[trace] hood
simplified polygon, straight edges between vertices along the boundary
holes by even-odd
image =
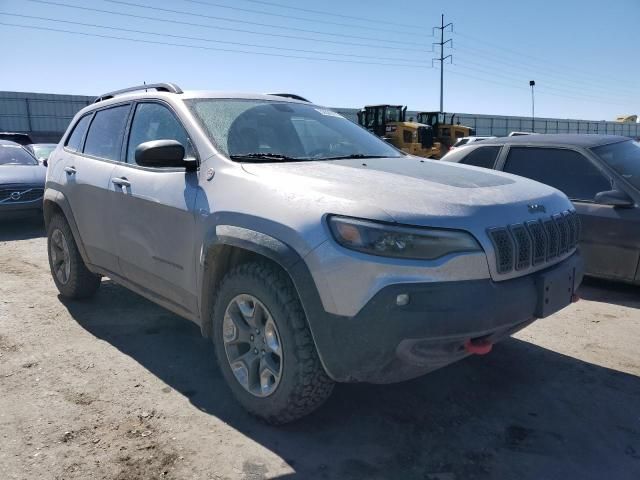
[[[47,168],[42,165],[0,165],[0,186],[3,185],[19,184],[24,185],[36,185],[44,187]]]
[[[398,158],[389,158],[254,164],[243,164],[244,170],[258,177],[272,187],[290,191],[297,196],[306,195],[328,201],[327,197],[334,197],[336,208],[331,213],[349,215],[350,211],[339,211],[343,206],[355,203],[385,212],[398,223],[414,225],[469,229],[503,225],[531,220],[569,209],[571,205],[565,195],[553,188],[528,179],[500,172],[470,166],[406,156]]]

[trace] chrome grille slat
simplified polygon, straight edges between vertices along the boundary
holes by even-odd
[[[534,266],[542,263],[546,260],[547,246],[547,239],[545,231],[541,221],[530,221],[525,224],[533,241],[533,250],[532,263]]]
[[[499,274],[505,274],[514,270],[521,271],[550,262],[554,259],[571,251],[577,246],[580,239],[580,218],[574,210],[569,210],[562,213],[540,219],[509,225],[505,227],[496,227],[488,229],[487,232],[495,249],[496,265]]]
[[[494,245],[497,263],[498,273],[507,273],[513,269],[514,259],[514,246],[513,241],[509,232],[506,228],[497,228],[489,230],[489,235]]]
[[[516,224],[509,227],[515,241],[516,250],[515,257],[515,266],[516,270],[522,270],[529,267],[531,263],[532,242],[526,229],[523,224]]]
[[[562,254],[568,252],[569,238],[569,234],[568,223],[565,217],[561,214],[557,214],[552,217],[556,224],[558,228],[560,236],[559,237],[559,253]]]

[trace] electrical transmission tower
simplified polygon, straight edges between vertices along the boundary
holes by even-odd
[[[441,26],[437,27],[433,27],[433,30],[440,29],[440,42],[434,42],[433,45],[440,45],[440,58],[435,58],[431,61],[440,61],[440,113],[444,113],[443,104],[443,96],[444,74],[444,64],[445,60],[449,59],[452,64],[452,55],[450,54],[444,57],[444,46],[448,43],[452,44],[452,39],[450,38],[446,40],[444,38],[444,33],[446,29],[450,27],[450,32],[454,31],[453,30],[453,23],[444,24],[444,16],[442,13],[441,18]]]

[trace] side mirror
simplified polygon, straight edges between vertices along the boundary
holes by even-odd
[[[138,165],[150,167],[189,167],[192,161],[185,161],[185,148],[181,143],[175,140],[156,140],[142,143],[136,147],[135,154],[135,160]]]
[[[634,206],[634,202],[632,198],[626,193],[620,190],[612,190],[600,192],[596,194],[594,199],[596,203],[604,205],[608,205],[616,207],[630,207]]]

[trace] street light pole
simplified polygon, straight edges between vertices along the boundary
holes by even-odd
[[[535,82],[534,80],[530,80],[529,84],[531,88],[532,109],[532,133],[536,132],[535,131],[535,105],[534,90]]]

